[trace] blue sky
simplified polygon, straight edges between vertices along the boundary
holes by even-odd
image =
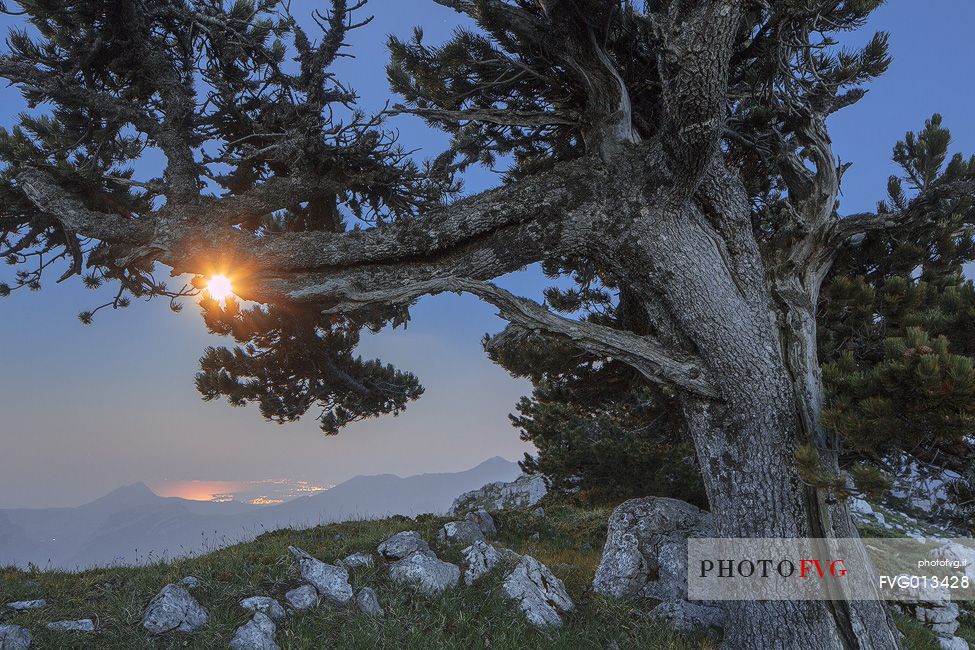
[[[49,282],[41,293],[17,292],[0,305],[0,506],[75,505],[128,482],[190,479],[245,481],[284,477],[333,484],[357,474],[389,472],[403,474],[464,469],[496,454],[516,460],[526,448],[506,418],[527,387],[488,362],[480,348],[480,337],[503,326],[490,308],[469,297],[441,296],[420,301],[407,331],[386,332],[365,341],[361,351],[418,373],[428,392],[401,416],[355,423],[337,437],[323,437],[313,420],[282,426],[264,422],[255,408],[233,409],[221,402],[202,403],[192,383],[202,349],[219,341],[206,333],[196,309],[189,305],[182,314],[172,314],[164,303],[137,303],[124,312],[101,313],[93,326],[83,327],[75,315],[101,301],[74,281],[59,285]],[[876,29],[890,30],[894,62],[888,74],[873,84],[865,100],[832,120],[831,131],[837,156],[854,164],[845,177],[841,212],[872,210],[894,168],[889,160],[893,143],[937,110],[954,134],[953,152],[975,153],[975,121],[970,118],[975,92],[970,67],[975,5],[970,0],[892,1],[878,11],[866,29],[851,40],[865,40]],[[440,42],[460,23],[457,15],[427,0],[372,0],[367,8],[377,18],[351,38],[355,59],[341,62],[340,74],[358,90],[365,108],[379,108],[387,98],[385,34],[408,35],[413,25],[422,25],[427,42]],[[446,139],[410,117],[396,120],[404,145],[437,155]],[[537,295],[543,283],[536,269],[505,279],[505,284],[523,294]],[[15,90],[2,89],[0,124],[9,125],[22,106]],[[479,169],[468,176],[467,189],[474,192],[496,182],[491,174]],[[293,13],[304,16],[321,3],[294,0]],[[11,272],[0,266],[0,281]]]

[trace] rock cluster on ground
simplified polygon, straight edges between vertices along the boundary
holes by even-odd
[[[430,551],[425,552],[417,551],[391,565],[389,569],[389,576],[394,582],[413,585],[429,594],[439,593],[458,584],[460,577],[460,569],[456,565],[440,560]]]
[[[303,580],[314,587],[322,598],[338,605],[346,605],[354,597],[347,570],[341,567],[327,564],[313,557],[299,548],[289,546],[289,551],[297,562]]]
[[[456,498],[452,505],[450,513],[455,516],[461,516],[472,510],[498,511],[508,509],[529,508],[539,502],[548,491],[543,477],[537,476],[522,475],[513,482],[497,482],[488,484],[478,489],[463,494]]]
[[[21,611],[35,609],[39,609],[45,607],[47,604],[46,600],[40,599],[24,601],[18,601],[7,603],[7,607],[16,611]]]
[[[461,544],[470,544],[479,541],[485,541],[485,537],[479,525],[473,521],[464,520],[460,521],[447,522],[438,533],[438,539],[442,542]]]
[[[958,605],[951,601],[951,595],[947,588],[915,588],[908,586],[894,588],[906,600],[897,604],[903,613],[912,617],[931,629],[935,634],[942,650],[969,650],[968,641],[954,635],[960,626],[958,619],[960,612]],[[894,584],[899,584],[895,578]]]
[[[616,508],[609,519],[607,539],[593,583],[593,591],[619,599],[654,599],[663,601],[648,614],[652,618],[665,621],[679,631],[703,630],[718,633],[724,624],[724,611],[718,604],[687,602],[687,538],[713,536],[714,526],[711,515],[691,504],[673,498],[648,497],[626,501]]]
[[[32,637],[28,629],[21,626],[5,624],[0,626],[0,647],[4,650],[26,650],[31,647]]]
[[[263,596],[253,596],[240,601],[240,606],[255,613],[263,613],[275,621],[279,621],[285,618],[286,614],[285,610],[279,602],[271,597]]]
[[[373,566],[374,562],[372,555],[360,552],[351,554],[336,563],[348,569],[354,569],[364,567],[369,567]]]
[[[540,627],[558,626],[562,624],[561,613],[568,612],[574,609],[574,604],[561,581],[543,564],[529,555],[524,555],[515,567],[506,577],[502,585],[505,594],[518,603],[530,623]]]
[[[502,555],[491,545],[483,541],[478,541],[463,550],[465,570],[464,575],[464,583],[469,586],[495,568],[503,559]]]
[[[432,552],[429,546],[416,531],[405,531],[395,534],[377,546],[377,553],[386,560],[399,560],[405,558],[415,552],[428,553]]]
[[[378,596],[375,590],[369,587],[364,587],[357,592],[355,599],[356,605],[361,612],[370,616],[383,616],[384,612],[379,604]]]
[[[280,650],[275,640],[276,626],[271,617],[260,611],[255,613],[251,620],[237,629],[230,643],[231,650]]]
[[[614,510],[609,520],[607,539],[593,583],[594,592],[622,599],[650,598],[666,601],[682,600],[687,592],[687,538],[691,536],[706,537],[713,535],[713,525],[711,515],[686,502],[670,498],[649,497],[626,501]]]
[[[306,584],[291,590],[285,594],[285,599],[291,607],[297,610],[306,610],[317,606],[319,602],[319,598],[317,590],[312,586]]]
[[[159,635],[174,631],[183,632],[193,632],[203,627],[208,622],[208,613],[190,594],[184,587],[174,584],[168,584],[150,601],[143,618],[143,626],[150,634]]]
[[[52,622],[46,624],[47,629],[58,632],[71,632],[90,633],[95,632],[95,623],[90,619],[80,619],[78,620],[68,620]]]

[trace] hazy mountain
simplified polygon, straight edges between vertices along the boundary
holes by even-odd
[[[355,477],[329,490],[271,506],[256,506],[238,502],[206,502],[158,496],[142,483],[123,487],[77,508],[0,509],[0,566],[35,564],[42,568],[77,569],[106,564],[137,564],[203,552],[255,537],[266,531],[288,526],[299,527],[357,518],[370,519],[396,514],[445,513],[456,496],[490,482],[514,480],[520,472],[516,463],[496,457],[464,472],[415,475],[404,478],[390,474]]]

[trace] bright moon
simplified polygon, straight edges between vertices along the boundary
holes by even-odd
[[[224,300],[232,295],[232,288],[231,281],[225,275],[217,275],[210,278],[207,286],[210,296],[214,299],[220,301]]]

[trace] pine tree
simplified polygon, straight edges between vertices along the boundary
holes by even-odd
[[[384,116],[357,112],[354,94],[330,72],[361,5],[335,0],[316,17],[322,34],[312,38],[288,14],[288,4],[269,0],[21,0],[35,33],[15,33],[0,61],[0,74],[24,94],[32,110],[0,138],[0,245],[21,272],[11,290],[38,289],[50,263],[68,261],[65,279],[86,272],[89,284],[117,280],[122,292],[107,306],[120,307],[132,296],[185,297],[197,289],[168,289],[153,273],[158,267],[201,276],[230,272],[237,296],[259,304],[258,312],[207,302],[210,327],[235,334],[241,349],[206,355],[199,385],[205,396],[258,403],[266,416],[288,420],[319,404],[326,431],[358,417],[399,410],[420,391],[414,377],[353,357],[351,347],[360,328],[404,321],[414,300],[444,291],[467,292],[495,306],[510,325],[501,339],[552,336],[598,372],[609,357],[678,404],[721,535],[736,537],[855,537],[845,499],[836,428],[825,427],[816,319],[821,288],[839,252],[852,241],[883,232],[937,233],[944,205],[975,195],[968,172],[935,183],[929,165],[915,169],[918,192],[876,213],[842,216],[837,204],[844,167],[836,163],[826,126],[829,116],[854,104],[889,63],[884,33],[855,50],[837,48],[836,34],[860,28],[882,0],[695,0],[435,0],[468,16],[475,26],[434,47],[418,31],[411,41],[391,40],[390,80],[403,103],[391,110],[416,114],[451,135],[451,148],[426,166],[399,149]],[[892,648],[900,645],[891,617],[880,601],[730,601],[728,647]],[[575,318],[505,290],[490,281],[536,262],[580,274],[592,288],[622,295],[605,310],[612,323]],[[960,398],[966,370],[936,336],[905,333],[903,347],[918,378],[906,391],[931,393],[938,380],[953,382],[950,404]],[[513,161],[501,187],[457,200],[455,176],[471,165]],[[165,172],[158,178],[136,178],[131,169],[148,146],[165,154]],[[871,394],[849,406],[867,409]]]
[[[955,502],[972,508],[975,413],[975,286],[963,276],[963,265],[975,261],[974,202],[966,198],[934,206],[933,227],[872,233],[842,246],[823,289],[819,309],[819,346],[828,398],[823,422],[838,433],[844,446],[843,466],[863,477],[861,489],[869,489],[866,478],[881,479],[891,469],[884,459],[894,452],[908,452],[923,461],[958,472],[963,477],[952,487]],[[529,378],[535,386],[532,396],[521,399],[514,421],[524,439],[538,447],[536,456],[525,455],[523,470],[544,475],[556,492],[614,501],[649,494],[668,495],[697,490],[696,469],[682,462],[687,436],[675,402],[638,375],[605,358],[574,357],[552,340],[536,337],[529,340],[489,339],[491,356],[514,375]],[[910,132],[895,145],[893,159],[903,168],[903,176],[890,178],[887,198],[877,209],[882,215],[906,208],[910,196],[975,176],[975,159],[947,158],[950,135],[937,114],[918,133]],[[548,291],[549,305],[562,311],[579,312],[604,324],[627,327],[615,319],[614,297],[593,278],[575,273],[576,289]],[[640,467],[640,472],[615,472],[616,467]],[[562,276],[562,269],[553,269],[552,277]],[[864,471],[870,466],[881,474]]]

